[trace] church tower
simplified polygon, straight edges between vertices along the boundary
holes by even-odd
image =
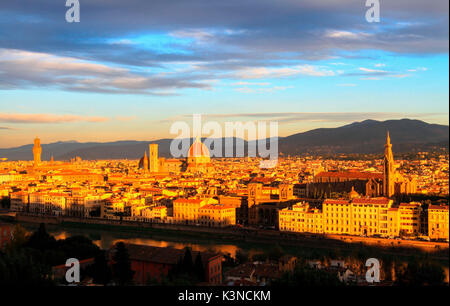
[[[389,130],[387,136],[385,147],[385,152],[383,162],[384,169],[383,174],[383,195],[387,197],[391,197],[394,193],[394,186],[395,168],[395,164],[392,151],[392,145],[390,141]]]
[[[150,144],[149,147],[149,169],[151,173],[157,172],[159,171],[158,154],[158,144]]]
[[[145,154],[143,160],[143,169],[144,173],[147,173],[149,169],[149,163],[146,151],[145,150]]]
[[[34,141],[33,153],[34,159],[34,166],[38,166],[41,162],[41,156],[42,150],[40,142],[40,140],[37,136]]]

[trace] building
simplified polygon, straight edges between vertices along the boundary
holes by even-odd
[[[188,199],[182,198],[173,201],[173,215],[175,223],[194,224],[199,224],[200,219],[199,218],[199,212],[202,207],[209,204],[216,204],[219,202],[212,198],[203,198],[205,199],[191,198]]]
[[[333,171],[329,171],[325,172],[321,172],[314,176],[314,182],[311,184],[307,184],[304,192],[307,196],[311,196],[323,194],[329,195],[333,192],[341,192],[341,193],[354,191],[366,196],[373,197],[382,196],[383,192],[382,188],[383,186],[383,177],[382,173],[374,173],[355,171],[347,171],[343,172]]]
[[[159,247],[126,243],[125,246],[128,252],[131,263],[131,268],[134,272],[134,284],[146,285],[153,281],[159,282],[164,277],[184,258],[185,250],[178,249],[167,247]],[[222,283],[222,255],[216,253],[191,251],[193,264],[199,254],[201,257],[205,273],[204,278],[204,282],[213,285],[217,285]],[[109,252],[111,259],[116,248],[112,247]]]
[[[44,215],[49,215],[62,216],[66,208],[66,198],[69,194],[54,192],[33,192],[29,194],[29,212],[35,214]]]
[[[28,211],[29,197],[28,192],[24,191],[16,191],[18,192],[14,192],[10,193],[10,210],[14,212],[26,212]]]
[[[42,150],[40,142],[40,140],[37,136],[34,141],[33,153],[34,161],[34,166],[39,166],[41,162],[41,156]]]
[[[179,173],[183,172],[194,173],[208,173],[213,171],[213,167],[210,158],[210,153],[207,147],[201,142],[200,138],[197,138],[190,147],[187,153],[187,157],[184,159],[173,159],[159,158],[158,153],[158,144],[149,144],[149,156],[145,153],[144,157],[139,160],[139,168],[144,169],[144,173],[148,172],[153,173]]]
[[[199,224],[210,227],[224,227],[236,224],[236,208],[230,205],[216,204],[211,204],[203,206],[199,209]]]
[[[368,197],[378,197],[382,196],[390,198],[395,195],[404,194],[412,194],[417,192],[416,181],[413,179],[409,179],[401,175],[397,170],[392,151],[392,145],[390,140],[389,131],[387,135],[383,160],[383,173],[379,173],[352,171],[333,171],[321,172],[314,176],[314,182],[305,188],[307,196],[319,196],[325,194],[329,195],[333,192],[345,192],[349,193],[353,190]]]
[[[392,150],[392,145],[390,139],[389,132],[387,132],[387,135],[385,147],[385,152],[383,162],[383,196],[390,197],[397,194],[410,194],[416,192],[416,182],[412,179],[410,180],[404,177],[396,171],[397,166],[394,160]]]
[[[159,171],[158,152],[158,144],[150,144],[149,147],[149,160],[148,164],[149,168],[149,172],[154,173]]]
[[[378,235],[387,237],[389,233],[388,213],[393,204],[392,200],[385,198],[357,198],[349,200],[342,200],[326,199],[322,205],[322,211],[318,209],[311,209],[307,203],[301,203],[289,208],[284,209],[279,212],[279,222],[281,231],[303,232],[315,233],[336,234],[361,235],[368,236]]]
[[[289,207],[285,208],[279,211],[279,227],[280,231],[304,232],[313,233],[323,233],[323,225],[322,212],[318,209],[314,208],[310,208],[308,203],[302,202]]]
[[[398,208],[399,228],[399,235],[407,235],[409,236],[414,235],[419,235],[421,232],[421,225],[420,218],[422,209],[420,203],[410,202],[412,203],[401,203]]]
[[[448,205],[430,205],[428,208],[428,235],[430,239],[443,239],[449,242],[449,209]]]

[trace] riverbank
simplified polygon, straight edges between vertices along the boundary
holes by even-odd
[[[141,222],[98,219],[85,219],[69,217],[48,217],[19,214],[14,217],[14,222],[25,223],[43,223],[55,225],[65,228],[75,228],[123,232],[140,235],[155,236],[168,236],[212,240],[219,242],[246,243],[253,243],[286,246],[298,249],[337,250],[347,253],[361,250],[398,256],[412,256],[412,254],[423,253],[427,256],[439,260],[449,260],[449,243],[405,240],[397,240],[378,238],[372,238],[338,235],[312,235],[300,233],[287,233],[271,230],[261,230],[242,228],[214,228],[174,224],[146,223]]]

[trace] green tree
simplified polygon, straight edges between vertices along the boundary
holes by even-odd
[[[113,257],[113,274],[114,278],[118,283],[119,285],[123,286],[131,283],[135,272],[131,268],[131,263],[129,258],[129,254],[124,243],[122,242],[118,242],[115,247],[115,251]]]

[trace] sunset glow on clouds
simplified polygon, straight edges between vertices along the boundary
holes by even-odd
[[[169,136],[169,125],[158,125],[159,121],[187,114],[292,113],[296,122],[279,127],[283,135],[323,126],[318,121],[298,120],[298,113],[343,113],[334,121],[325,120],[329,126],[336,126],[356,120],[352,113],[391,114],[383,119],[416,118],[448,125],[448,1],[391,1],[383,3],[380,24],[368,23],[364,20],[365,8],[363,1],[308,0],[296,1],[281,0],[219,1],[193,0],[188,1],[138,0],[85,1],[81,3],[81,23],[71,25],[64,20],[65,5],[51,0],[29,1],[5,1],[0,4],[0,130],[0,148],[27,143],[37,132],[45,142],[68,139],[89,140],[94,132],[99,139],[146,139]],[[52,130],[48,125],[58,122],[58,131]]]

